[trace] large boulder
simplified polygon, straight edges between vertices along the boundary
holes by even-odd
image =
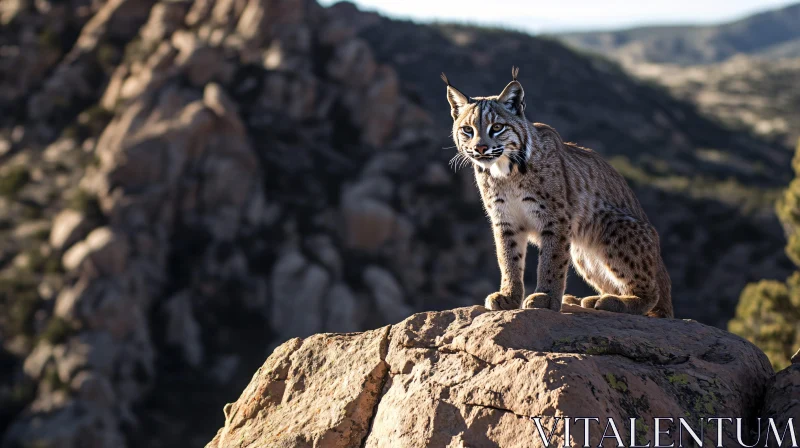
[[[800,362],[796,362],[776,374],[768,384],[764,402],[763,418],[773,418],[777,428],[781,431],[785,428],[790,418],[794,419],[797,440],[800,440]]]
[[[84,213],[70,209],[64,209],[55,217],[49,237],[49,240],[52,247],[58,250],[64,249],[79,241],[85,236],[89,229],[90,224]]]
[[[324,446],[347,447],[358,446],[366,433],[387,374],[386,354],[390,327],[361,333],[315,335],[304,340],[294,338],[278,347],[258,371],[238,402],[225,406],[226,424],[218,433],[210,446],[316,446],[318,442]]]
[[[101,227],[92,231],[87,238],[71,247],[62,258],[62,263],[65,269],[69,271],[75,270],[87,260],[91,260],[95,268],[102,272],[112,274],[118,274],[124,271],[128,256],[128,245],[124,238],[116,234],[109,227]]]
[[[397,325],[363,333],[316,335],[306,339],[293,339],[278,347],[254,377],[238,401],[225,407],[226,422],[208,447],[381,447],[385,446],[496,447],[539,446],[540,437],[533,416],[544,416],[542,424],[548,433],[555,416],[598,417],[600,422],[590,421],[590,446],[598,446],[609,419],[613,419],[626,446],[630,440],[630,418],[637,418],[633,431],[640,445],[654,440],[654,417],[683,417],[697,432],[700,418],[738,416],[754,422],[773,372],[765,355],[749,342],[727,332],[692,321],[647,318],[568,307],[563,314],[541,309],[491,312],[480,306],[446,311],[415,314]],[[723,425],[723,444],[735,445],[736,425]],[[573,443],[584,443],[583,421],[571,424]],[[563,426],[552,436],[557,447],[564,443]],[[716,431],[708,427],[704,438],[716,442]]]

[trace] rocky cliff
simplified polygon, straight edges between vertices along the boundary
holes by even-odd
[[[506,82],[511,64],[521,65],[532,119],[554,124],[565,137],[603,152],[630,180],[662,236],[664,256],[673,278],[678,315],[721,326],[730,318],[741,287],[749,280],[786,276],[781,230],[769,207],[770,193],[788,180],[788,153],[782,148],[723,128],[699,116],[692,107],[628,77],[612,64],[580,55],[555,42],[522,34],[394,21],[342,4],[326,9],[309,0],[90,1],[0,0],[0,110],[0,151],[0,425],[4,445],[202,447],[222,421],[217,409],[237,394],[266,355],[279,342],[324,331],[359,331],[400,321],[416,311],[473,305],[495,289],[499,278],[490,233],[469,172],[450,173],[447,107],[438,73],[445,70],[472,94],[490,93]],[[572,279],[571,292],[581,293],[581,285]]]
[[[552,417],[598,417],[590,429],[588,445],[598,447],[609,420],[613,419],[626,447],[632,432],[641,446],[654,439],[654,418],[673,417],[671,436],[661,437],[662,447],[676,440],[677,417],[683,417],[699,435],[701,419],[736,416],[751,424],[742,432],[755,431],[756,417],[772,417],[785,425],[788,417],[800,418],[800,370],[790,368],[774,377],[766,356],[750,343],[734,335],[691,321],[659,319],[591,311],[567,306],[562,314],[540,309],[490,313],[478,306],[417,314],[398,324],[362,333],[316,335],[305,339],[292,339],[277,348],[257,372],[237,402],[225,406],[226,423],[207,447],[422,447],[517,447],[542,446],[537,426],[529,417],[541,416],[545,435],[554,427]],[[586,446],[584,424],[579,421],[570,427],[574,446]],[[736,447],[736,424],[723,425],[722,444]],[[712,422],[701,437],[714,446],[717,435]],[[565,434],[563,425],[552,436],[552,446],[563,446]],[[611,438],[602,446],[616,446]],[[629,419],[637,419],[632,431]]]

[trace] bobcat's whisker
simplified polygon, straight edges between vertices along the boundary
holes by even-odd
[[[449,164],[453,170],[457,172],[460,169],[468,163],[468,160],[464,154],[458,151],[454,157],[450,159]]]

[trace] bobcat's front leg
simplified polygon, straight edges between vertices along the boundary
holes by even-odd
[[[509,222],[498,222],[493,224],[494,236],[497,256],[501,273],[501,284],[500,291],[487,296],[485,303],[486,308],[492,310],[507,310],[519,308],[524,292],[523,277],[527,244],[527,234],[519,228],[515,228]]]
[[[539,249],[537,276],[537,286],[535,292],[526,298],[522,304],[522,308],[546,308],[556,311],[560,311],[566,284],[566,278],[569,261],[570,244],[566,233],[557,229],[544,229],[541,234]]]

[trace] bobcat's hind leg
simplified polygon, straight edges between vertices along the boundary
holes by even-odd
[[[588,273],[593,285],[599,286],[601,296],[586,298],[582,302],[582,306],[613,312],[641,315],[649,313],[659,301],[661,290],[656,272],[662,262],[660,258],[658,236],[650,224],[628,215],[616,213],[601,214],[604,225],[604,232],[600,238],[600,243],[592,255],[599,257],[594,264],[595,268]]]
[[[596,263],[590,262],[586,255],[576,251],[572,253],[573,265],[580,276],[600,294],[582,298],[575,298],[572,296],[574,300],[574,304],[586,308],[594,309],[597,302],[603,294],[615,294],[620,293],[618,289],[610,280],[604,269]]]

